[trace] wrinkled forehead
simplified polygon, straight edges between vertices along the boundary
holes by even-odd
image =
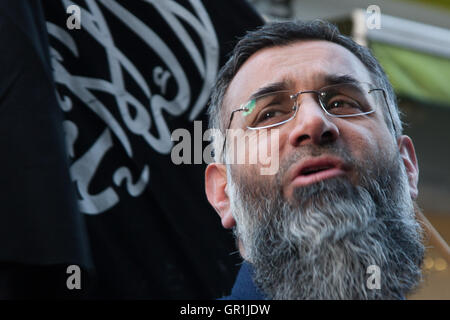
[[[241,67],[231,82],[225,94],[223,108],[224,115],[228,117],[233,109],[237,108],[243,103],[257,90],[271,83],[284,82],[293,90],[316,90],[328,84],[328,78],[348,76],[362,82],[372,82],[369,71],[354,54],[342,46],[328,41],[318,40],[301,40],[285,46],[279,46],[262,49],[251,56]]]

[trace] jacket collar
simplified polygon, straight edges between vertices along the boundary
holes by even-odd
[[[266,298],[260,289],[254,284],[253,279],[253,269],[251,265],[247,262],[243,262],[238,274],[230,296],[224,297],[223,296],[222,300],[266,300]]]

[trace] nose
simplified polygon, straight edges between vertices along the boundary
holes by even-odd
[[[290,131],[288,140],[290,144],[295,147],[311,143],[311,144],[322,145],[336,141],[339,136],[339,130],[337,126],[324,111],[317,101],[315,99],[314,94],[309,93],[298,96],[298,108],[296,116],[292,124],[295,127]]]

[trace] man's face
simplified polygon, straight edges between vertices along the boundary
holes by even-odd
[[[317,90],[329,84],[325,81],[331,77],[350,76],[361,82],[372,82],[367,70],[357,57],[342,46],[326,41],[301,41],[288,46],[264,49],[251,56],[240,69],[231,83],[225,97],[226,115],[243,103],[257,90],[275,83],[286,83],[286,88],[296,92],[306,90]],[[323,112],[314,94],[302,94],[299,98],[299,108],[295,119],[276,128],[279,132],[279,160],[281,164],[295,152],[306,147],[328,145],[332,144],[339,149],[346,150],[353,159],[361,160],[378,158],[382,159],[387,154],[391,154],[396,148],[395,140],[389,131],[383,115],[386,111],[382,105],[377,106],[376,112],[368,115],[348,118],[333,118]],[[342,175],[357,185],[360,173],[343,160],[325,152],[320,154],[307,154],[293,163],[282,180],[283,195],[289,202],[295,189],[320,180]],[[267,183],[275,177],[259,175],[258,165],[235,165],[232,169],[254,180],[254,184]],[[248,146],[242,145],[247,148],[245,152],[254,154],[266,141],[255,138]],[[236,113],[230,129],[246,129],[242,113]],[[304,166],[311,168],[331,166],[330,170],[324,170],[319,174],[304,176],[297,171],[308,170]],[[258,132],[250,132],[255,137]]]
[[[345,118],[337,118],[324,114],[314,94],[302,94],[298,101],[299,108],[295,118],[271,130],[279,130],[279,170],[272,176],[260,175],[258,164],[243,164],[209,165],[206,174],[206,186],[208,198],[221,216],[223,225],[230,228],[236,222],[235,234],[240,243],[241,255],[254,266],[256,283],[271,299],[334,299],[401,298],[417,285],[420,277],[420,266],[423,256],[420,228],[414,218],[414,204],[411,198],[416,196],[417,169],[413,147],[406,135],[395,139],[390,132],[383,113],[387,110],[380,104],[374,106],[376,111],[370,114]],[[226,94],[224,103],[226,115],[247,101],[254,92],[277,82],[293,92],[319,89],[330,84],[328,80],[346,76],[364,82],[372,82],[364,65],[348,50],[336,44],[324,41],[302,41],[287,46],[264,49],[251,56],[240,69],[231,83]],[[368,268],[374,265],[381,269],[381,289],[370,289],[366,284]],[[252,155],[268,141],[256,138],[257,130],[250,133],[250,143],[239,146]],[[230,129],[246,129],[243,115],[237,114],[231,124]]]

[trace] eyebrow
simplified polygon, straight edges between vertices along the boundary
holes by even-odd
[[[254,93],[252,93],[248,100],[249,101],[266,94],[269,94],[278,91],[288,90],[292,88],[293,84],[292,85],[293,81],[287,80],[280,81],[274,82],[257,89]],[[343,75],[331,74],[327,74],[323,76],[324,80],[323,81],[325,85],[331,85],[345,83],[350,83],[355,84],[359,82],[358,80],[349,74]]]
[[[274,82],[264,86],[258,89],[250,96],[248,100],[250,101],[260,96],[278,91],[288,90],[290,86],[289,83],[291,82],[287,81],[277,81],[279,82]]]
[[[344,75],[340,75],[330,74],[324,76],[324,81],[326,85],[331,85],[344,83],[348,83],[357,84],[359,81],[355,78],[349,74]]]

